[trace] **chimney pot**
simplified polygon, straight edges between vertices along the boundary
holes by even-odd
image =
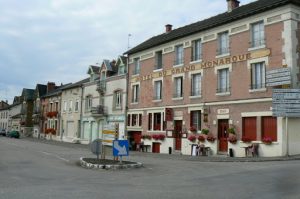
[[[172,31],[172,25],[171,24],[167,24],[166,26],[165,24],[166,32],[167,33],[168,33]]]
[[[227,1],[228,11],[229,12],[230,12],[236,8],[238,8],[240,3],[240,1],[236,0],[225,0]]]

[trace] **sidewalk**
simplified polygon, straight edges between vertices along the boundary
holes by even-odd
[[[175,154],[164,154],[147,152],[129,151],[130,156],[135,157],[148,157],[164,159],[173,159],[189,161],[211,162],[255,162],[276,161],[285,161],[300,160],[300,154],[298,155],[289,156],[277,157],[230,157],[225,155],[207,156],[194,156]],[[85,149],[89,151],[90,151],[90,145],[77,144],[71,143],[62,142],[58,141],[42,139],[33,138],[25,137],[27,138],[22,138],[22,139],[34,142],[39,142],[47,144],[62,146],[72,148],[78,148]]]

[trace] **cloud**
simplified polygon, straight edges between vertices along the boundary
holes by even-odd
[[[126,0],[52,0],[44,1],[28,0],[24,1],[14,0],[0,0],[0,10],[1,14],[0,23],[0,59],[1,81],[0,89],[6,88],[7,92],[0,92],[0,100],[8,97],[12,99],[14,95],[20,95],[23,87],[34,88],[37,83],[47,83],[47,81],[54,81],[58,83],[64,83],[75,82],[87,77],[86,72],[89,65],[107,59],[114,59],[127,50],[128,34],[133,34],[130,38],[130,46],[132,47],[155,35],[163,33],[165,24],[170,23],[176,28],[201,20],[226,11],[226,1],[214,0],[163,0]],[[254,0],[246,0],[241,2],[245,4]]]

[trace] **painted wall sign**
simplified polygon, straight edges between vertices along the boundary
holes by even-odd
[[[217,112],[219,115],[225,114],[229,114],[229,109],[218,109]]]
[[[141,76],[131,78],[131,83],[150,80],[161,77],[170,76],[176,74],[185,73],[191,71],[204,69],[208,68],[212,68],[218,66],[230,64],[253,59],[263,57],[269,56],[270,54],[270,49],[266,49],[262,50],[256,51],[250,53],[235,55],[218,59],[210,61],[204,61],[197,64],[190,65],[181,67],[171,68],[173,69],[164,70]]]

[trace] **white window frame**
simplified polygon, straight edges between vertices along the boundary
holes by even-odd
[[[264,21],[261,21],[251,24],[251,44],[250,51],[251,49],[264,48],[265,46],[265,36],[264,25]]]
[[[140,63],[140,58],[134,58],[134,63],[133,61],[134,65],[133,75],[139,75],[140,73],[141,64]]]
[[[229,32],[227,31],[223,32],[218,34],[218,50],[217,57],[220,56],[226,56],[230,54],[229,47]]]
[[[182,76],[177,76],[173,77],[173,97],[172,99],[174,100],[179,99],[183,99],[183,88],[184,84],[183,86],[184,77]],[[181,85],[180,82],[178,82],[179,78],[180,79],[182,79],[179,81],[181,81]],[[180,83],[180,90],[178,87]]]
[[[175,55],[174,66],[182,66],[184,63],[184,49],[183,44],[178,44],[180,45],[176,45],[175,48]]]
[[[156,101],[161,101],[162,99],[162,84],[163,86],[162,80],[157,80],[155,81],[154,82],[154,89],[153,89],[154,91],[153,96],[153,100]]]
[[[217,70],[217,90],[216,95],[229,95],[230,93],[230,68],[226,67],[225,68],[221,68]],[[221,75],[225,75],[224,77]],[[222,84],[226,83],[225,84],[225,85]],[[224,79],[226,80],[223,80]]]
[[[202,88],[201,90],[202,82],[202,77],[201,73],[193,73],[195,74],[191,74],[191,95],[189,96],[193,97],[197,97],[201,96],[201,94]],[[199,82],[195,84],[195,79],[193,79],[197,76],[200,76],[200,80]],[[196,91],[198,90],[198,93],[197,91],[196,93],[194,89],[196,89]],[[195,86],[196,85],[198,86]]]
[[[191,61],[192,63],[195,62],[200,62],[202,59],[202,40],[200,39],[196,39],[198,40],[194,40],[192,43],[192,57]]]
[[[131,104],[137,104],[139,103],[140,91],[140,85],[139,83],[137,84],[132,84],[132,95]]]

